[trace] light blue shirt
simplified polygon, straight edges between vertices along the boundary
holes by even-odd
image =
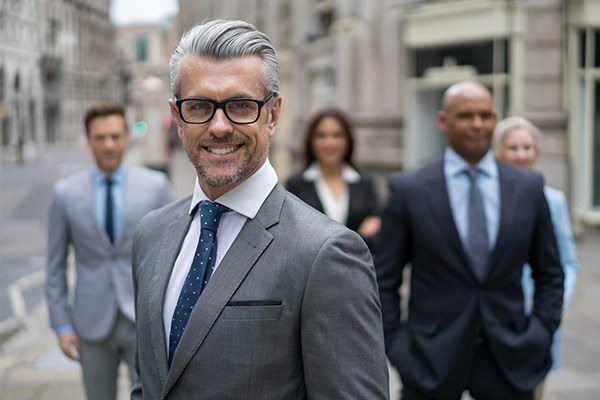
[[[466,161],[452,149],[448,146],[444,155],[444,171],[451,208],[455,223],[464,248],[467,248],[469,195],[470,181],[466,171],[470,164]],[[500,219],[500,190],[498,166],[491,149],[476,165],[479,171],[476,182],[483,199],[490,250],[494,248],[497,238]]]
[[[116,241],[120,234],[122,226],[123,204],[123,196],[124,184],[126,173],[122,166],[111,175],[113,182],[111,191],[113,202],[113,217],[114,237]],[[93,170],[92,175],[95,213],[101,226],[105,228],[106,208],[106,197],[107,193],[106,174],[96,166]]]
[[[573,236],[566,197],[563,192],[549,187],[544,187],[544,192],[549,208],[554,231],[556,238],[561,263],[565,276],[564,283],[563,306],[563,312],[567,309],[577,282],[580,266],[576,253],[576,248]],[[525,302],[525,312],[530,315],[533,305],[533,301],[535,293],[535,285],[532,275],[531,268],[527,263],[523,270],[522,284],[524,292]],[[552,369],[559,369],[563,364],[562,329],[559,327],[555,332],[551,349],[553,361]]]
[[[113,182],[111,190],[113,202],[113,218],[114,236],[115,240],[118,238],[122,227],[123,203],[123,197],[124,183],[126,176],[125,170],[122,165],[117,171],[111,175]],[[106,174],[96,166],[92,171],[92,179],[95,214],[101,226],[105,228],[106,206],[106,193],[107,188],[106,181]],[[66,325],[55,330],[58,335],[74,331],[73,325]]]

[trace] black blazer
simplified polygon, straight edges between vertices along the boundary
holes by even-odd
[[[505,378],[517,389],[529,392],[545,376],[551,364],[550,347],[553,333],[560,321],[563,292],[563,276],[549,211],[543,191],[543,179],[539,174],[499,163],[500,197],[501,206],[498,238],[488,264],[487,273],[483,281],[478,281],[467,259],[453,217],[447,192],[442,159],[415,170],[393,174],[389,180],[391,193],[382,213],[382,226],[377,241],[378,251],[375,255],[388,357],[398,369],[404,382],[433,397],[450,397],[466,386],[476,345],[477,332],[483,331],[490,351]],[[522,268],[525,263],[531,264],[536,287],[532,317],[524,316],[523,291],[521,285]],[[399,305],[403,269],[408,262],[412,263],[411,288],[408,319],[405,323]]]
[[[349,184],[349,204],[348,217],[346,226],[353,231],[357,231],[361,223],[369,216],[377,214],[378,208],[378,199],[373,182],[361,174],[361,178],[358,182]],[[307,181],[303,177],[301,173],[290,178],[286,184],[286,189],[309,205],[321,212],[324,213],[323,206],[319,198],[313,181]]]

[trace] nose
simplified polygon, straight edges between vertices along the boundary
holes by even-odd
[[[233,127],[231,122],[227,118],[222,109],[217,109],[213,118],[210,122],[210,127],[211,133],[217,136],[223,136],[229,134],[233,131]]]
[[[105,149],[110,150],[114,148],[115,147],[115,143],[116,141],[110,136],[105,139],[103,144]]]
[[[472,122],[474,127],[478,129],[482,127],[483,123],[482,117],[478,115],[474,116],[474,117]]]
[[[324,144],[329,147],[334,146],[335,146],[337,141],[336,138],[332,137],[328,137],[324,139]]]
[[[528,154],[526,150],[521,148],[521,149],[518,150],[517,154],[519,159],[523,160],[527,158]]]

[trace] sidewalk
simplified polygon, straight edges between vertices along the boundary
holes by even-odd
[[[18,334],[5,344],[0,362],[0,400],[85,400],[78,363],[67,359],[60,350],[54,334],[49,327],[45,303],[42,303],[29,318],[24,329]],[[119,389],[118,400],[129,399],[129,381],[126,369],[121,368],[119,376]]]

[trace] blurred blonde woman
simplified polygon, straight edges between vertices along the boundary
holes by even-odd
[[[540,130],[524,118],[515,116],[504,119],[497,124],[494,133],[494,145],[497,157],[506,162],[523,168],[532,169],[539,155],[539,144],[541,136]],[[567,308],[575,288],[580,266],[577,257],[566,199],[563,192],[546,186],[544,190],[550,211],[554,230],[556,237],[562,266],[565,274],[563,304],[563,312]],[[527,307],[526,312],[530,313],[535,290],[530,268],[527,264],[523,271],[523,278],[522,283]],[[552,346],[553,370],[559,369],[563,365],[562,342],[562,328],[555,332]],[[544,380],[536,387],[535,399],[541,399],[543,390]]]

